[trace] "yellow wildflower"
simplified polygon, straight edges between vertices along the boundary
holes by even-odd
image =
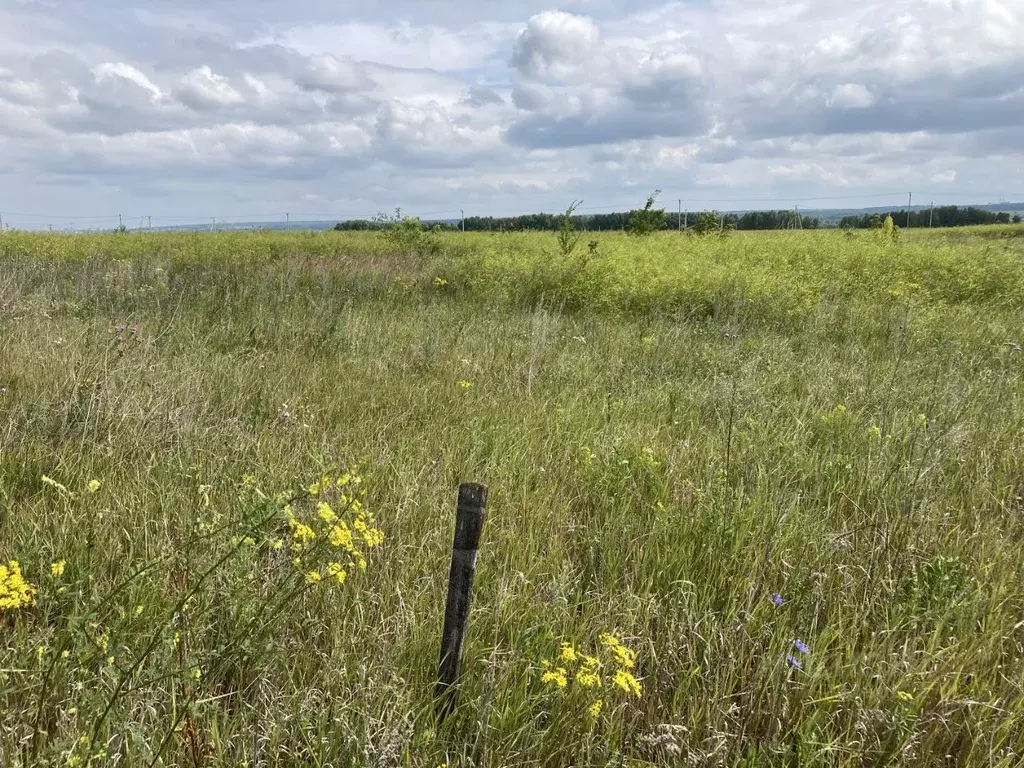
[[[87,490],[91,493],[95,493],[99,491],[101,487],[100,480],[93,479],[88,482],[87,486]]]
[[[384,533],[372,525],[373,521],[372,515],[361,511],[352,525],[363,539],[367,547],[372,548],[378,546],[384,539]]]
[[[641,695],[641,687],[639,681],[631,674],[623,670],[617,670],[613,678],[614,684],[626,692],[634,695],[638,697]]]
[[[323,521],[329,524],[335,522],[338,518],[330,506],[330,505],[325,502],[320,502],[317,507],[317,514]]]
[[[67,758],[65,765],[70,768],[74,768],[81,764],[81,757],[78,755],[72,755]]]
[[[330,543],[333,547],[345,549],[347,551],[352,551],[353,547],[353,539],[352,532],[344,521],[340,521],[332,527],[328,534],[328,538]]]
[[[457,382],[457,383],[460,388],[464,390],[472,389],[473,383],[467,380],[461,380]]]
[[[339,585],[344,584],[347,577],[347,572],[341,564],[337,562],[333,562],[328,564],[328,573],[331,577],[335,578]]]
[[[576,651],[572,645],[567,642],[562,642],[560,648],[560,657],[562,661],[569,662],[575,662],[578,658]]]
[[[636,653],[622,644],[616,636],[605,633],[600,636],[601,642],[609,651],[616,663],[628,669],[634,668],[636,659]]]
[[[338,477],[336,484],[339,487],[343,487],[349,484],[352,478],[350,473],[346,473]]]
[[[318,495],[325,489],[330,487],[331,483],[330,478],[325,475],[318,481],[310,486],[309,486],[308,490],[311,495]]]
[[[315,584],[321,581],[322,577],[319,571],[314,570],[310,571],[306,574],[306,580],[307,584]]]
[[[272,549],[277,550],[282,549],[284,544],[283,540],[279,539],[273,539],[270,545]]]
[[[584,687],[596,687],[600,685],[600,676],[596,673],[581,668],[576,674],[575,681]]]
[[[6,610],[11,610],[34,605],[36,596],[36,587],[24,580],[18,561],[13,560],[8,562],[6,566],[0,563],[0,613]]]
[[[587,711],[589,715],[593,718],[597,718],[600,714],[602,710],[603,706],[603,699],[597,699],[588,707]]]
[[[66,560],[60,560],[51,564],[50,568],[51,576],[55,578],[58,578],[64,574],[66,565]]]
[[[315,531],[307,525],[299,521],[291,516],[288,521],[291,529],[293,541],[292,550],[298,552],[306,548],[316,537]]]
[[[587,655],[583,655],[581,659],[584,668],[591,671],[595,670],[601,666],[600,660],[596,657]]]
[[[560,667],[546,672],[541,677],[541,682],[547,684],[551,684],[560,689],[564,689],[568,683],[567,670]]]

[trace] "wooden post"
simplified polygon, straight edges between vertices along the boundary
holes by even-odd
[[[486,515],[488,489],[484,485],[470,483],[459,485],[457,512],[439,665],[439,677],[436,692],[439,716],[443,719],[454,709],[456,698],[456,686],[459,675],[463,645],[467,629],[478,546]]]

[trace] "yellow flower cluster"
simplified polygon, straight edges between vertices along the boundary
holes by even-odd
[[[316,533],[312,528],[298,520],[290,507],[285,507],[285,514],[291,531],[292,541],[291,549],[296,552],[300,552],[308,548],[316,538]]]
[[[367,562],[364,551],[378,546],[384,541],[384,533],[376,527],[373,515],[365,510],[361,498],[365,493],[361,487],[362,479],[354,469],[335,479],[325,476],[308,487],[308,493],[319,498],[316,505],[316,516],[319,520],[320,531],[299,520],[290,505],[283,510],[291,532],[291,550],[297,554],[311,550],[315,542],[323,538],[335,552],[335,557],[328,556],[325,570],[317,569],[305,571],[306,582],[312,585],[321,582],[325,575],[339,585],[344,584],[352,569],[366,570]],[[321,495],[329,493],[332,499],[336,499],[337,510]],[[295,557],[294,564],[296,568],[303,568],[302,557]],[[353,514],[348,523],[343,517]]]
[[[636,678],[630,673],[624,670],[617,670],[613,677],[613,683],[626,692],[639,697],[642,692],[640,684]]]
[[[0,612],[34,605],[37,592],[35,587],[23,578],[19,562],[13,560],[4,565],[0,563]]]
[[[542,674],[541,679],[542,683],[551,684],[559,688],[565,688],[568,684],[568,675],[567,671],[564,667],[550,668]]]
[[[604,662],[597,656],[592,656],[581,652],[568,642],[561,642],[555,661],[543,660],[543,670],[540,679],[542,683],[559,690],[566,689],[572,684],[575,688],[587,690],[587,713],[593,718],[598,717],[604,707],[605,699],[619,690],[636,697],[642,694],[641,684],[631,671],[635,667],[637,658],[636,652],[626,646],[614,635],[606,633],[600,635],[600,652],[605,658]],[[607,677],[601,674],[606,665],[613,669]],[[594,696],[603,693],[601,697]]]
[[[636,656],[635,651],[625,647],[617,637],[611,634],[605,633],[600,636],[600,640],[603,646],[607,648],[615,662],[621,666],[631,670],[635,666]]]

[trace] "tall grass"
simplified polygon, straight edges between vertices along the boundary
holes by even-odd
[[[638,765],[1019,765],[1024,759],[1024,551],[1024,355],[1024,237],[910,232],[896,246],[864,233],[760,233],[702,240],[666,234],[640,241],[611,234],[563,259],[552,235],[445,236],[440,254],[403,253],[373,234],[0,235],[0,561],[18,560],[36,604],[0,612],[0,765]],[[443,724],[435,721],[432,698],[457,483],[483,481],[492,488],[458,711]],[[596,719],[584,694],[540,679],[564,641],[588,653],[610,632],[636,651],[640,697],[612,688]],[[308,490],[326,474],[362,477],[363,502],[387,537],[340,586],[325,576],[331,552],[315,510],[321,497],[349,516],[353,487]],[[314,546],[297,553],[284,505],[319,533]]]

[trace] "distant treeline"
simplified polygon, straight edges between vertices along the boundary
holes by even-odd
[[[744,230],[789,229],[797,228],[816,229],[822,226],[821,219],[800,215],[791,210],[752,211],[741,214],[731,213],[721,214],[712,211],[690,212],[680,222],[676,213],[668,213],[656,218],[656,229],[677,229],[681,223],[687,228],[695,228],[700,221],[706,226],[711,219],[724,228]],[[557,231],[561,226],[564,214],[537,213],[510,217],[488,217],[472,216],[465,219],[465,231]],[[579,231],[623,231],[628,229],[637,211],[572,216],[572,222]],[[382,229],[389,225],[385,219],[371,220],[352,220],[339,223],[334,229],[341,231],[358,231]],[[436,224],[441,230],[458,230],[462,228],[461,223],[444,222]]]
[[[717,227],[736,230],[816,229],[836,224],[826,224],[820,218],[802,215],[793,210],[768,210],[721,214],[715,211],[689,212],[680,223],[677,213],[659,211],[653,222],[656,229],[668,230],[680,228],[707,230]],[[1003,212],[996,213],[979,208],[950,205],[910,212],[910,227],[949,227],[986,224],[1021,223],[1021,216]],[[473,216],[465,218],[464,227],[466,231],[557,231],[561,226],[563,214],[537,213],[510,217],[489,217]],[[576,229],[584,231],[627,231],[636,211],[571,216]],[[905,227],[908,221],[906,209],[895,211],[844,216],[838,224],[843,228],[881,228],[887,215],[891,215],[898,226]],[[374,220],[352,220],[339,223],[334,228],[340,231],[382,230],[394,223],[380,216]],[[462,229],[462,223],[438,222],[431,224],[446,232]]]
[[[909,226],[913,228],[930,227],[953,227],[974,225],[1020,223],[1021,215],[1004,212],[993,212],[971,206],[965,207],[950,205],[916,211],[911,211],[909,217]],[[896,225],[905,227],[908,223],[908,215],[906,210],[896,210],[885,213],[874,213],[857,216],[844,216],[839,224],[843,228],[881,228],[887,215],[891,215]]]

